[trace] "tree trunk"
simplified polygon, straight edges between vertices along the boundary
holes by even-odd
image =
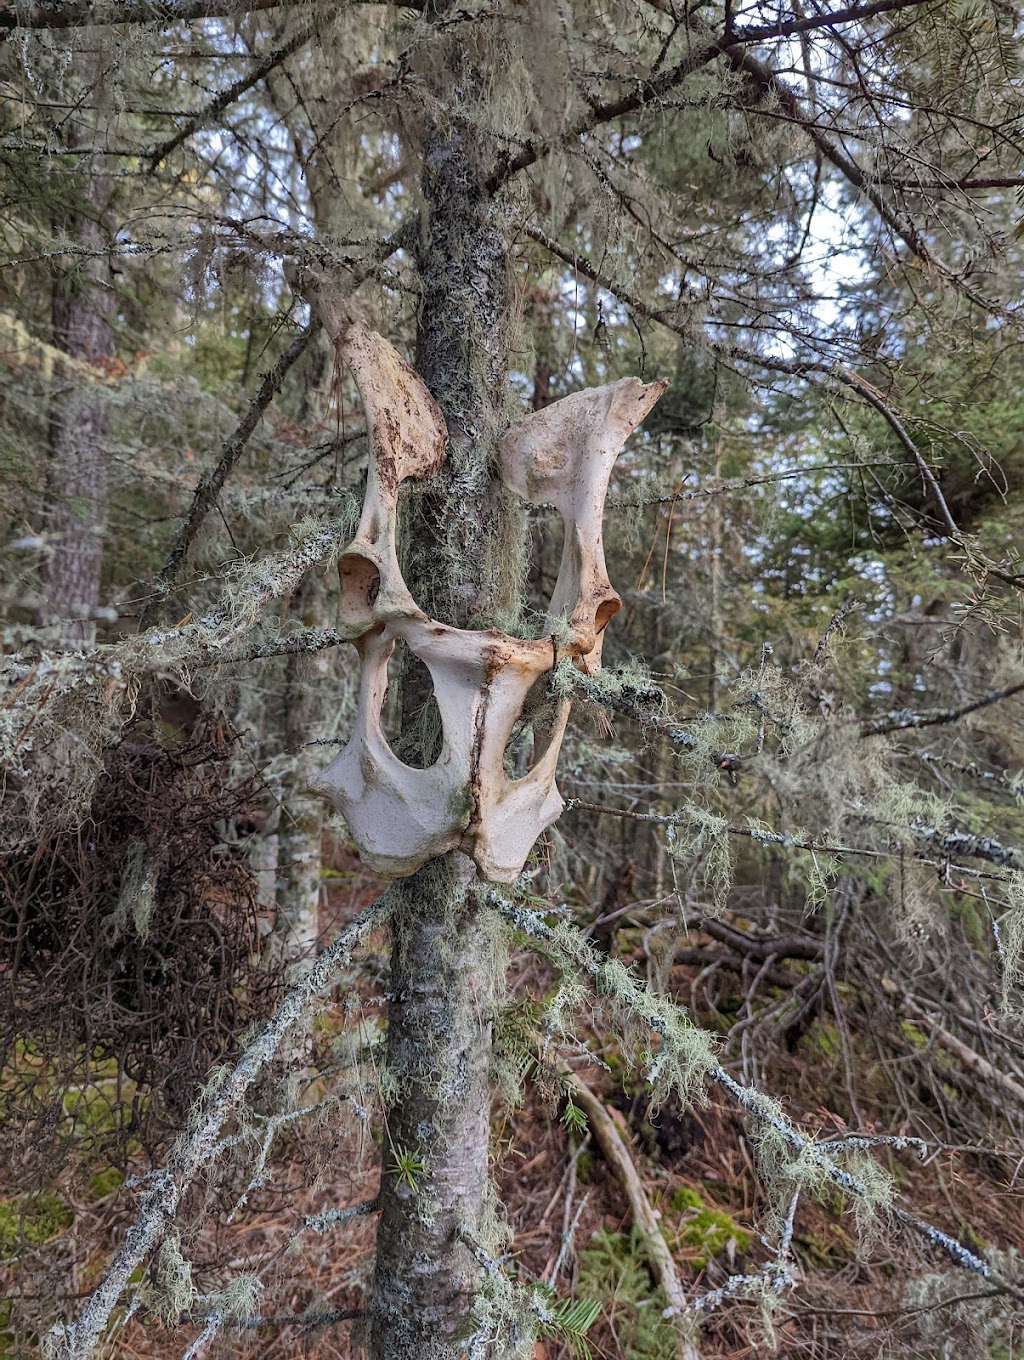
[[[326,708],[332,697],[329,672],[338,664],[329,653],[297,653],[287,659],[284,698],[285,747],[293,759],[282,781],[275,890],[277,914],[269,951],[273,960],[289,962],[312,961],[317,949],[322,878],[321,842],[325,812],[324,800],[308,788],[309,779],[322,765],[322,750],[308,742],[309,732],[323,730],[328,724]],[[327,625],[323,584],[312,572],[300,587],[293,602],[305,626],[312,628]]]
[[[96,609],[99,603],[107,495],[107,422],[104,391],[86,376],[70,368],[55,375],[60,386],[51,404],[45,523],[50,555],[43,570],[46,599],[46,623],[61,623],[64,638],[88,645],[94,638]],[[53,344],[75,360],[95,363],[113,355],[113,334],[106,318],[110,296],[94,291],[103,285],[94,277],[104,269],[91,260],[83,278],[70,279],[67,273],[55,281],[52,306]],[[102,228],[97,221],[81,217],[70,230],[74,240],[88,249],[102,249]]]
[[[457,852],[428,864],[402,886],[402,906],[394,918],[386,1090],[394,1094],[387,1115],[376,1267],[371,1306],[372,1360],[440,1360],[463,1354],[473,1328],[468,1316],[479,1281],[479,1266],[465,1239],[486,1242],[492,1014],[501,966],[499,924],[468,892],[474,872],[469,860]],[[503,414],[509,317],[508,245],[485,186],[488,170],[466,128],[432,127],[425,119],[423,232],[418,259],[422,290],[416,366],[446,415],[450,436],[449,456],[430,493],[411,514],[406,576],[416,600],[434,617],[456,626],[485,626],[499,609],[514,607],[518,571],[500,567],[515,550],[520,526],[488,471],[488,454]],[[453,46],[442,69],[451,89],[477,89],[470,53]],[[415,691],[415,674],[401,705],[406,728],[428,695]]]
[[[392,969],[387,1051],[387,1080],[396,1097],[386,1117],[376,1263],[371,1307],[373,1360],[449,1360],[472,1328],[467,1322],[477,1287],[478,1266],[464,1239],[484,1237],[489,1144],[489,1068],[495,977],[499,964],[498,923],[466,894],[473,868],[465,857],[453,854],[427,865],[404,885],[392,930]]]
[[[97,379],[114,352],[112,282],[109,255],[111,241],[108,212],[112,189],[110,178],[97,166],[89,175],[82,206],[54,219],[55,233],[65,233],[84,253],[54,278],[51,307],[53,344],[78,363],[54,374],[59,385],[50,410],[49,460],[46,482],[45,525],[50,554],[42,572],[46,600],[42,623],[60,625],[64,639],[88,645],[94,639],[96,610],[99,603],[104,535],[107,515],[107,416],[104,390],[83,371],[82,364],[95,366]],[[94,106],[68,122],[67,145],[101,145],[98,76],[102,66],[103,43],[90,61],[76,55],[73,66]]]

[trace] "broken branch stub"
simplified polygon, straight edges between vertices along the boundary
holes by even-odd
[[[344,302],[332,296],[322,281],[301,270],[292,280],[318,310],[340,358],[350,366],[363,399],[371,443],[366,491],[358,533],[340,557],[340,628],[355,644],[363,666],[355,725],[346,747],[309,785],[341,811],[365,864],[378,872],[407,877],[429,860],[457,848],[472,856],[484,880],[507,883],[516,879],[539,835],[558,818],[564,804],[554,780],[570,702],[563,699],[526,775],[511,779],[503,766],[506,747],[533,683],[567,656],[592,673],[599,666],[603,629],[622,604],[607,575],[602,540],[602,514],[611,470],[621,446],[668,386],[629,379],[572,395],[513,425],[499,445],[499,465],[506,486],[532,502],[554,504],[565,522],[565,546],[548,614],[549,636],[532,641],[494,631],[462,630],[431,619],[414,602],[396,560],[398,493],[402,480],[429,477],[441,466],[448,442],[443,416],[422,380],[387,341],[352,318]],[[427,769],[410,768],[391,749],[381,727],[389,660],[398,641],[404,642],[430,673],[442,723],[441,749]]]

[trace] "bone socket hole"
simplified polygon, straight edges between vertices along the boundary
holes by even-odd
[[[339,614],[340,622],[347,627],[369,627],[373,620],[373,608],[381,587],[380,573],[375,564],[366,558],[353,553],[342,557],[340,563],[341,599]]]
[[[388,687],[381,716],[382,733],[396,757],[412,769],[427,769],[436,762],[441,752],[443,736],[442,719],[434,692],[433,680],[425,663],[401,640],[397,640],[388,664]]]
[[[550,743],[556,708],[556,703],[550,692],[550,673],[544,673],[534,681],[526,695],[521,713],[512,730],[503,752],[503,768],[507,777],[513,780],[525,777],[533,766],[543,755]]]

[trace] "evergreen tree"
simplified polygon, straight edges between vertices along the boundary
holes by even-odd
[[[552,1296],[502,1258],[508,1234],[492,1190],[492,1090],[537,1073],[621,1171],[643,1256],[670,1318],[642,1347],[693,1355],[698,1319],[737,1299],[769,1312],[792,1291],[797,1206],[839,1191],[953,1268],[985,1276],[1014,1326],[1015,1268],[893,1201],[874,1110],[934,1108],[940,1143],[976,1141],[940,1070],[928,1092],[886,1100],[858,1072],[873,1041],[881,1068],[900,1063],[870,1013],[970,1064],[1000,1090],[1015,1130],[1021,1093],[1006,1038],[948,1022],[944,993],[980,998],[1000,953],[1010,1012],[1022,939],[1016,735],[985,719],[1020,695],[1015,476],[1019,16],[1003,5],[884,0],[834,10],[673,2],[299,5],[37,1],[0,8],[5,277],[0,324],[11,338],[0,393],[1,466],[6,474],[4,964],[14,986],[4,1029],[8,1070],[57,1062],[38,997],[73,971],[59,916],[67,879],[35,892],[38,862],[109,808],[83,859],[99,886],[85,899],[106,953],[87,954],[89,970],[156,967],[145,941],[171,900],[168,852],[151,808],[142,830],[104,802],[134,749],[156,789],[211,768],[210,722],[235,756],[166,833],[208,846],[174,891],[201,902],[218,855],[233,866],[227,905],[276,913],[272,962],[303,961],[275,1006],[249,965],[255,941],[236,933],[195,984],[211,1014],[240,996],[239,1016],[266,1022],[230,1054],[221,1038],[196,1045],[224,1055],[187,1114],[141,1069],[135,1087],[180,1125],[142,1189],[136,1219],[86,1297],[47,1333],[49,1354],[85,1360],[122,1317],[199,1324],[187,1355],[266,1324],[257,1272],[198,1294],[176,1223],[203,1221],[192,1190],[218,1164],[240,1211],[265,1179],[276,1136],[311,1113],[336,1120],[341,1090],[380,1138],[379,1192],[295,1227],[294,1240],[374,1216],[376,1251],[359,1326],[379,1360],[529,1354],[538,1335],[585,1356],[594,1310]],[[375,413],[339,360],[353,315],[405,351],[444,419],[448,454],[401,498],[403,575],[417,606],[441,627],[539,642],[563,546],[558,518],[514,495],[499,475],[502,441],[527,409],[637,373],[668,391],[616,468],[607,520],[608,555],[626,607],[608,629],[602,672],[553,654],[505,749],[509,770],[528,771],[570,696],[578,715],[562,756],[571,809],[508,892],[480,880],[462,842],[400,878],[314,956],[325,854],[345,842],[307,786],[355,704],[356,671],[330,568],[355,531]],[[613,1120],[564,1063],[589,989],[658,1100],[692,1101],[709,1084],[745,1116],[770,1198],[763,1260],[689,1296]],[[389,936],[386,1033],[339,1062],[357,1077],[333,1089],[311,1015],[317,998],[352,972],[352,952],[378,932]],[[792,1050],[833,1021],[842,1137],[803,1133],[768,1095],[773,1063],[750,1053],[751,1032]],[[408,657],[391,669],[390,738],[409,767],[430,767],[442,750],[429,674]],[[62,1039],[73,1069],[99,1080],[145,1044],[127,1021],[144,988],[97,1029],[89,1001]],[[669,986],[676,959],[712,971],[723,1058]],[[648,986],[622,965],[614,922],[636,896],[671,905],[644,915]],[[534,950],[550,973],[529,1005],[512,1002],[506,984],[509,947]],[[964,954],[911,991],[906,942],[934,961],[937,918]],[[164,958],[168,997],[196,959],[195,936],[178,931]],[[276,818],[241,778],[256,768],[274,791]],[[279,1309],[282,1327],[352,1320]],[[980,1308],[970,1323],[992,1348],[999,1328]],[[747,988],[738,1001],[720,979],[732,970]]]

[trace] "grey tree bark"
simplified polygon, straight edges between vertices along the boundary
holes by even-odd
[[[427,865],[403,885],[392,929],[392,966],[387,1055],[389,1092],[376,1264],[370,1311],[372,1360],[447,1360],[464,1350],[480,1269],[464,1238],[478,1241],[486,1231],[492,1019],[501,961],[499,924],[468,892],[474,869],[458,851]],[[478,626],[509,599],[517,574],[496,566],[513,552],[517,525],[489,470],[489,452],[502,417],[510,310],[507,240],[486,184],[488,166],[467,125],[432,125],[427,121],[422,152],[422,232],[417,259],[422,287],[416,365],[444,412],[451,439],[445,466],[412,521],[406,577],[418,601],[433,616],[456,626]],[[472,52],[451,47],[426,77],[450,108],[460,104],[453,92],[474,89]],[[402,711],[409,726],[427,695],[411,676]]]
[[[55,229],[71,237],[85,256],[54,275],[51,307],[53,344],[77,363],[54,375],[60,383],[50,409],[50,445],[45,498],[45,527],[50,553],[41,573],[46,597],[43,622],[59,625],[65,640],[90,645],[95,636],[95,612],[99,602],[108,491],[106,400],[104,390],[83,372],[82,364],[95,365],[98,378],[114,352],[112,279],[108,253],[110,242],[108,215],[113,181],[101,171],[88,174],[82,205],[63,219],[54,220]],[[76,55],[73,66],[88,90],[86,99],[97,106],[68,121],[67,145],[101,145],[98,71],[102,69],[102,42],[91,61]]]
[[[278,914],[270,944],[274,960],[311,963],[317,950],[322,876],[321,840],[325,816],[324,800],[308,789],[309,778],[322,764],[321,749],[309,744],[309,733],[325,727],[326,707],[332,693],[330,672],[337,668],[331,652],[315,654],[297,653],[287,659],[284,698],[285,743],[292,758],[281,786],[275,894]],[[323,585],[313,572],[301,584],[292,605],[307,627],[323,627],[327,622]]]

